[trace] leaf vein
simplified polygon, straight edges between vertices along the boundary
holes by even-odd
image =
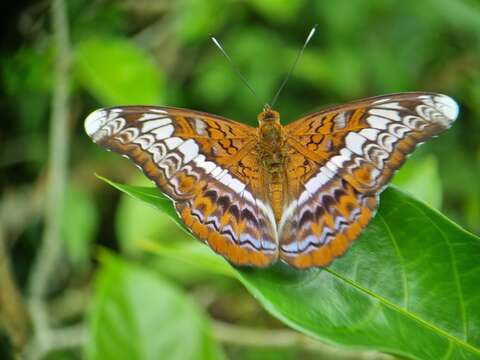
[[[407,311],[403,308],[383,297],[373,292],[350,279],[344,277],[340,274],[328,268],[324,269],[324,270],[330,273],[334,276],[368,295],[371,296],[384,305],[389,307],[407,317],[412,319],[422,325],[430,329],[438,334],[459,345],[475,353],[480,354],[480,349],[466,342],[466,341],[448,333],[448,332],[437,326],[423,319],[416,314],[410,311]]]
[[[458,266],[455,258],[455,254],[452,247],[449,237],[445,235],[438,225],[420,208],[417,205],[406,199],[402,200],[415,208],[422,213],[437,230],[441,235],[444,240],[449,250],[449,253],[452,266],[453,274],[455,280],[455,284],[457,289],[458,298],[460,310],[462,320],[464,341],[467,341],[468,337],[467,320],[464,302],[462,287],[460,283],[460,279],[458,271]]]
[[[408,312],[408,303],[409,295],[407,279],[405,268],[405,261],[402,255],[397,241],[389,226],[384,217],[381,213],[378,213],[378,217],[382,222],[393,244],[398,257],[401,264],[402,269],[401,276],[402,274],[403,297],[404,307]]]

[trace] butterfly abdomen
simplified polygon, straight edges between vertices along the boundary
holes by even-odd
[[[277,223],[279,222],[282,214],[283,202],[284,197],[283,192],[284,188],[282,183],[272,183],[270,186],[270,196],[271,204]]]

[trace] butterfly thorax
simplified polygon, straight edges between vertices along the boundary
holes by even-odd
[[[281,149],[283,145],[284,141],[284,137],[282,125],[280,123],[280,117],[278,112],[271,110],[267,110],[262,112],[258,115],[259,125],[258,129],[259,139],[259,144],[265,151],[273,153],[278,153]]]
[[[278,112],[270,109],[267,109],[258,115],[259,124],[258,131],[259,140],[256,149],[260,162],[263,166],[264,176],[264,184],[266,188],[267,195],[272,206],[277,221],[281,218],[281,214],[283,207],[286,180],[285,176],[286,148],[284,130],[280,122],[280,117]]]

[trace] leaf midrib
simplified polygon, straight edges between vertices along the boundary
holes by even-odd
[[[330,273],[330,274],[352,286],[358,290],[372,297],[381,303],[410,318],[416,321],[422,325],[427,327],[450,340],[451,341],[461,346],[478,354],[480,354],[480,349],[477,348],[461,339],[458,338],[450,334],[444,330],[440,328],[435,325],[428,322],[420,317],[416,314],[410,311],[407,311],[394,303],[379,295],[371,291],[357,283],[344,277],[338,273],[328,268],[324,269],[324,270]]]
[[[466,314],[465,310],[463,294],[459,276],[458,272],[457,263],[455,259],[455,255],[453,251],[452,246],[449,239],[435,222],[420,208],[415,204],[405,199],[402,200],[422,213],[437,230],[441,235],[445,242],[448,248],[454,277],[458,295],[459,301],[460,310],[462,319],[463,331],[464,340],[466,341],[468,338],[468,333],[466,319]]]
[[[400,248],[396,239],[387,222],[382,214],[378,212],[377,216],[382,222],[386,230],[388,235],[392,242],[398,257],[402,270],[401,274],[403,289],[403,299],[404,307],[408,310],[409,291],[408,290],[405,261],[401,253]]]

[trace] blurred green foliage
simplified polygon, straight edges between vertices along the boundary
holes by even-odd
[[[102,270],[97,276],[95,296],[92,300],[89,318],[92,339],[86,347],[87,357],[91,359],[164,359],[205,359],[220,360],[224,358],[218,346],[213,340],[208,321],[197,305],[178,289],[150,272],[104,253]]]
[[[63,237],[66,253],[52,291],[55,298],[77,287],[88,288],[95,281],[89,316],[91,330],[102,339],[99,344],[89,344],[87,353],[91,357],[106,357],[110,348],[101,331],[102,317],[107,311],[114,311],[116,339],[132,339],[149,351],[141,354],[155,358],[158,344],[147,335],[158,330],[158,340],[173,327],[161,328],[139,312],[144,310],[160,323],[169,316],[170,305],[154,307],[154,300],[165,296],[173,303],[180,303],[199,331],[190,334],[187,346],[179,336],[164,346],[188,351],[199,345],[205,358],[220,358],[218,346],[209,336],[207,311],[212,318],[257,326],[281,326],[258,306],[240,315],[234,312],[248,302],[249,296],[228,273],[218,274],[218,264],[208,271],[173,259],[166,261],[150,255],[149,241],[158,241],[158,251],[171,254],[171,247],[180,256],[191,240],[165,216],[117,193],[93,176],[94,171],[121,182],[138,181],[136,167],[92,145],[82,128],[83,119],[91,111],[102,106],[140,103],[191,108],[219,114],[253,125],[263,103],[271,100],[312,25],[319,24],[318,30],[276,105],[285,123],[325,106],[385,93],[404,91],[438,91],[454,97],[461,105],[460,118],[448,132],[422,146],[396,176],[394,183],[475,233],[480,231],[480,3],[469,0],[431,0],[417,1],[369,0],[363,1],[255,0],[103,1],[72,0],[67,2],[72,47],[71,116],[68,120],[71,138],[69,187],[66,198]],[[18,8],[17,15],[9,21],[13,30],[5,32],[0,61],[4,96],[0,104],[3,116],[0,134],[1,202],[5,206],[7,195],[32,194],[32,202],[7,202],[20,209],[34,205],[34,199],[44,194],[54,56],[47,3],[34,3]],[[7,226],[14,266],[22,289],[40,240],[42,228],[37,214]],[[209,34],[216,35],[261,98],[261,103],[250,94],[209,39]],[[315,356],[295,347],[284,352],[268,348],[262,350],[262,358],[290,358]],[[97,279],[96,250],[98,245],[115,249],[138,264],[106,256],[99,262],[100,274]],[[224,350],[228,358],[258,358],[258,350],[225,345]],[[135,297],[137,283],[153,296],[142,310],[142,299]],[[191,291],[196,301],[211,293],[212,300],[200,310],[193,304],[186,291]],[[201,247],[195,261],[211,264],[207,248]],[[125,318],[129,311],[135,312],[148,324],[132,322]],[[76,312],[63,321],[82,320],[85,312]],[[58,351],[59,356],[72,359],[76,352]],[[176,328],[180,333],[185,323],[179,321]],[[3,337],[0,348],[10,349]],[[172,288],[172,282],[178,282],[184,288]],[[120,287],[107,288],[117,281]],[[16,207],[6,211],[16,215]]]
[[[96,38],[81,41],[75,48],[75,68],[78,72],[77,77],[81,86],[87,89],[103,104],[147,104],[161,103],[164,86],[162,79],[162,73],[158,71],[151,56],[135,43],[126,39],[110,37]],[[112,60],[116,70],[112,71]]]

